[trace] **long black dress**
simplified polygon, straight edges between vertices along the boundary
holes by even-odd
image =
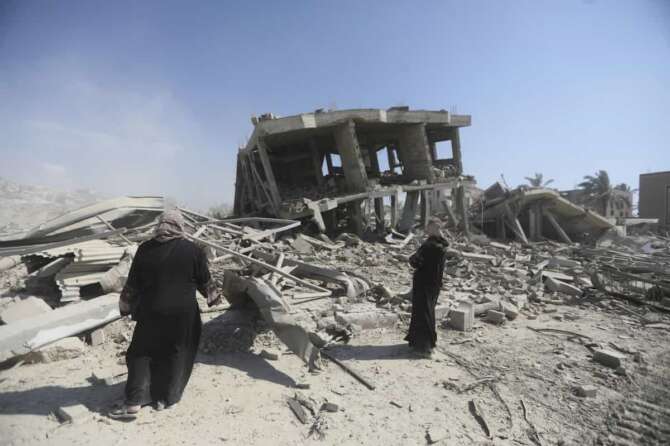
[[[161,401],[169,406],[180,400],[191,374],[199,343],[202,325],[198,306],[195,296],[196,288],[205,296],[211,279],[205,253],[195,244],[182,238],[162,242],[152,239],[140,245],[134,258],[121,299],[131,304],[133,317],[137,322],[131,343],[126,355],[128,378],[125,389],[126,405],[141,405]]]
[[[413,277],[412,300],[412,315],[408,334],[405,338],[409,343],[410,347],[420,351],[429,351],[435,347],[437,338],[435,323],[435,308],[442,284],[444,267],[446,256],[447,240],[441,237],[430,236],[410,259],[411,266],[415,268]]]

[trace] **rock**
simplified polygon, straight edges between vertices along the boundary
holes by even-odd
[[[310,255],[314,253],[314,250],[311,244],[302,238],[299,237],[291,242],[291,247],[296,251],[302,254],[306,255]]]
[[[505,313],[504,313],[500,311],[493,310],[489,310],[486,314],[486,321],[495,324],[501,324],[505,322]]]
[[[582,290],[575,286],[567,283],[555,278],[551,277],[546,277],[544,283],[546,288],[551,291],[564,293],[575,296],[582,296]]]
[[[278,360],[279,356],[277,353],[268,351],[269,350],[263,349],[260,353],[259,355],[263,358],[267,360],[271,360],[273,361]]]
[[[624,358],[624,356],[614,351],[607,349],[594,349],[593,359],[594,361],[611,368],[618,369],[621,365],[621,363]]]
[[[362,329],[387,328],[395,327],[398,321],[398,316],[394,313],[386,312],[368,311],[370,312],[348,313],[342,313],[338,312],[335,316],[337,323],[346,327],[349,326],[355,327],[356,325]]]
[[[97,329],[90,333],[89,337],[90,345],[92,346],[96,346],[104,344],[106,340],[106,336],[104,330],[102,329]]]
[[[336,412],[339,410],[339,406],[337,404],[330,402],[324,402],[321,407],[320,409],[321,411],[332,412]]]
[[[428,444],[434,444],[442,441],[447,438],[448,433],[445,429],[437,427],[431,427],[426,434],[426,439],[428,442]]]
[[[94,414],[90,411],[89,411],[87,407],[81,404],[76,405],[60,407],[56,410],[56,415],[62,422],[75,423],[79,424],[89,420]]]
[[[101,385],[112,386],[119,383],[125,381],[127,374],[123,373],[116,375],[110,375],[106,372],[102,370],[98,370],[93,372],[92,372],[90,380],[97,385]]]
[[[435,317],[436,321],[439,321],[445,318],[449,314],[451,309],[450,305],[446,304],[440,304],[442,305],[437,305],[435,309]]]
[[[502,310],[506,317],[510,320],[514,320],[519,315],[519,311],[516,306],[511,303],[507,302],[501,302]]]
[[[518,310],[522,310],[523,309],[527,306],[528,302],[528,295],[526,294],[516,294],[511,296],[510,297],[510,302],[515,305]]]
[[[67,359],[73,359],[79,357],[85,352],[86,348],[85,344],[77,337],[69,337],[60,340],[52,344],[48,345],[37,351],[31,352],[28,356],[28,362],[52,362]]]
[[[52,311],[51,307],[41,299],[31,296],[24,299],[9,304],[0,314],[0,321],[5,324],[13,323],[17,321],[35,316]]]
[[[590,398],[595,397],[597,392],[597,388],[595,386],[587,385],[581,385],[576,388],[576,392],[578,396],[586,398]]]
[[[471,331],[474,323],[474,307],[471,305],[460,305],[458,309],[452,310],[449,314],[449,320],[448,325],[453,328],[460,331]]]

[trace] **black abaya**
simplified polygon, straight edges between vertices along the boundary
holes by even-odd
[[[138,248],[121,298],[133,306],[132,316],[137,322],[131,343],[126,355],[128,374],[125,392],[127,406],[146,404],[152,401],[161,401],[169,406],[179,401],[190,377],[198,348],[202,324],[195,295],[196,288],[207,297],[208,284],[211,280],[206,257],[203,250],[188,240],[179,238],[164,242],[153,240],[144,243]]]
[[[433,237],[428,238],[415,254],[410,259],[410,265],[415,268],[413,277],[412,298],[412,312],[409,331],[405,338],[411,347],[420,351],[429,351],[435,347],[437,338],[435,323],[435,308],[442,284],[444,266],[446,258],[446,250],[448,243],[443,237]]]

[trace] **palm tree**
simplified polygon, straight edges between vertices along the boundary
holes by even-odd
[[[548,179],[550,180],[543,181],[543,174],[541,173],[535,173],[533,177],[525,177],[531,187],[545,187],[552,183],[554,180],[552,179]]]
[[[605,215],[607,208],[607,206],[613,194],[613,190],[607,171],[601,170],[592,175],[588,175],[584,176],[584,181],[577,186],[583,190],[587,201],[593,203],[597,204],[598,209],[601,214]]]

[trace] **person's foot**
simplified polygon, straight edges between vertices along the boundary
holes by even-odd
[[[109,412],[108,416],[113,419],[124,421],[132,421],[136,419],[139,411],[141,407],[140,405],[129,405],[123,404],[123,405]]]

